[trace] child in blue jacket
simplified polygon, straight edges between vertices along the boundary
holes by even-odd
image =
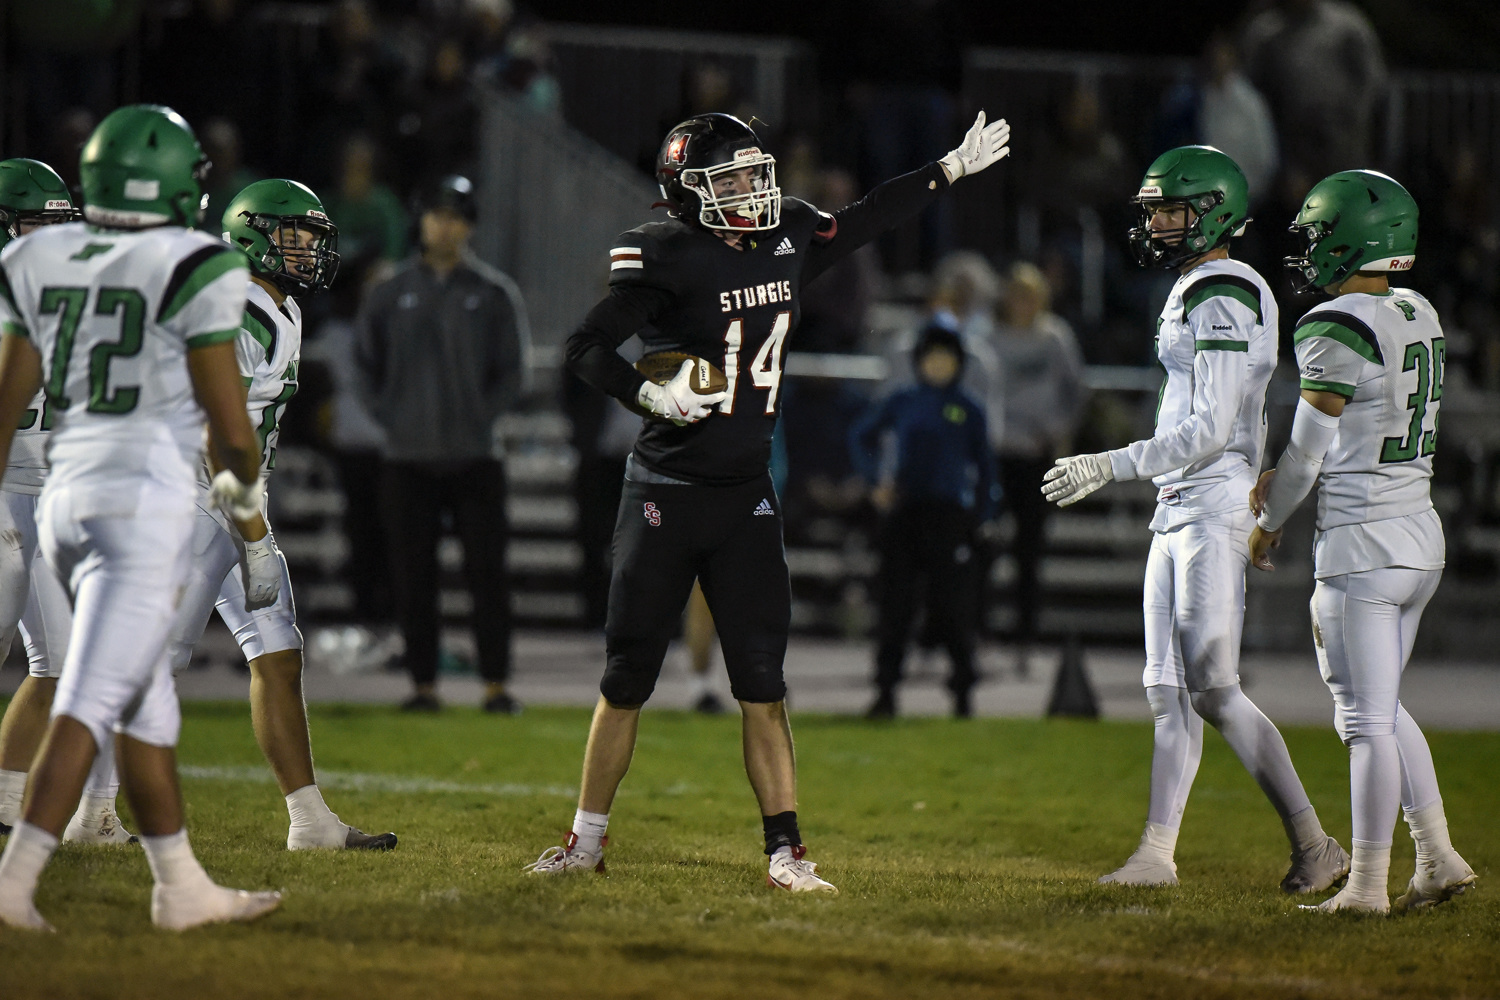
[[[977,600],[981,581],[976,577],[973,534],[977,524],[994,516],[995,474],[983,406],[958,387],[965,359],[958,334],[934,322],[921,331],[912,355],[918,384],[894,393],[876,405],[850,432],[854,467],[873,485],[872,502],[885,515],[881,538],[880,607],[875,680],[879,695],[866,715],[875,718],[895,716],[895,697],[917,608],[924,602],[931,632],[945,644],[951,663],[950,685],[956,717],[970,716]],[[896,439],[894,469],[882,469],[882,446],[888,433]]]

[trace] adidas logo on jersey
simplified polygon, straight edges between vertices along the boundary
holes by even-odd
[[[769,504],[768,499],[763,499],[753,512],[755,516],[767,515],[774,516],[775,512],[774,508]]]
[[[787,255],[796,253],[795,248],[788,237],[784,237],[773,251],[773,255]]]

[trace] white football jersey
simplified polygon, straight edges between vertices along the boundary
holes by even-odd
[[[47,468],[45,451],[48,434],[53,422],[53,414],[47,403],[45,390],[39,390],[21,419],[19,427],[14,434],[11,448],[0,489],[10,492],[32,495],[39,495],[44,484]]]
[[[188,349],[231,340],[238,335],[245,299],[247,260],[241,252],[214,236],[173,226],[134,231],[98,229],[84,222],[39,229],[0,253],[4,283],[0,319],[31,339],[41,353],[45,388],[54,421],[47,447],[48,490],[69,490],[73,517],[135,515],[139,491],[129,484],[153,482],[193,491],[202,443],[203,415],[195,400],[186,362]]]
[[[1445,358],[1445,338],[1435,311],[1423,296],[1408,289],[1394,288],[1384,295],[1349,293],[1316,306],[1301,319],[1293,338],[1302,388],[1338,393],[1348,400],[1320,471],[1315,559],[1320,576],[1396,566],[1418,569],[1440,569],[1444,556],[1441,527],[1431,502],[1429,487],[1437,441]]]
[[[1265,441],[1265,392],[1277,362],[1278,306],[1266,282],[1248,265],[1228,258],[1203,262],[1176,280],[1157,323],[1157,356],[1166,373],[1159,399],[1154,437],[1108,453],[1117,479],[1151,478],[1160,491],[1151,530],[1164,531],[1209,515],[1242,509],[1260,467]]]
[[[236,347],[241,374],[247,383],[249,416],[260,440],[262,452],[262,476],[267,475],[275,466],[280,419],[288,402],[297,392],[302,329],[300,308],[294,298],[286,297],[279,308],[268,291],[254,281],[250,281],[242,324]]]

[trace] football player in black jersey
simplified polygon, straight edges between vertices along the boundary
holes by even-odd
[[[773,159],[750,126],[726,114],[706,114],[681,123],[669,132],[657,158],[657,177],[671,216],[620,235],[610,253],[610,294],[593,309],[566,344],[567,367],[589,385],[662,418],[646,423],[629,458],[615,533],[606,630],[607,663],[587,745],[578,811],[565,845],[549,849],[529,870],[544,873],[601,870],[609,807],[632,758],[641,707],[650,696],[695,579],[699,581],[714,617],[734,696],[742,706],[745,767],[762,811],[770,884],[793,891],[837,892],[806,859],[796,819],[794,750],[784,704],[783,664],[790,620],[790,587],[782,537],[782,512],[768,473],[786,337],[797,327],[803,285],[858,248],[917,214],[959,178],[983,170],[1008,154],[1009,127],[1003,120],[987,125],[982,112],[959,147],[931,165],[883,183],[858,202],[831,214],[779,193]],[[620,344],[639,332],[647,353],[673,351],[708,360],[721,368],[728,381],[724,391],[700,395],[693,390],[691,361],[666,386],[649,382],[616,353]]]

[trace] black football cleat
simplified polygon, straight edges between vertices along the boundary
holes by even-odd
[[[350,827],[346,839],[345,848],[351,850],[380,851],[389,851],[397,847],[398,841],[397,835],[393,832],[374,835],[366,834],[354,827]]]

